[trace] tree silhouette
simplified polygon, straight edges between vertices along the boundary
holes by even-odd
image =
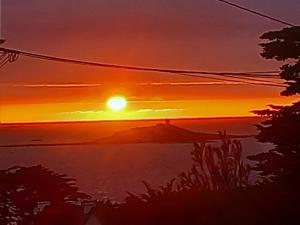
[[[281,94],[287,96],[296,94],[300,94],[300,26],[294,26],[296,27],[286,28],[280,31],[274,31],[265,33],[260,37],[270,42],[260,44],[262,45],[264,52],[261,54],[264,58],[269,59],[275,59],[279,61],[284,61],[289,60],[292,62],[281,67],[281,78],[285,80],[288,86]]]
[[[65,175],[61,175],[51,171],[41,166],[34,166],[29,168],[23,167],[15,167],[5,170],[0,171],[0,224],[5,225],[13,223],[25,225],[30,224],[34,221],[39,207],[39,203],[43,202],[52,207],[55,206],[70,206],[73,202],[84,200],[90,197],[84,193],[80,193],[75,185],[74,180],[69,178]]]
[[[290,106],[278,106],[270,105],[270,109],[255,111],[253,112],[268,119],[260,125],[256,125],[261,133],[257,137],[258,140],[262,142],[269,142],[274,144],[275,148],[265,153],[262,153],[248,158],[257,162],[257,164],[254,169],[261,172],[260,174],[264,177],[270,178],[272,180],[285,180],[285,183],[290,182],[295,182],[300,184],[299,179],[300,175],[298,174],[300,167],[300,101]],[[280,94],[285,95],[295,95],[300,93],[300,27],[293,27],[289,28],[286,28],[280,31],[274,31],[263,34],[261,38],[270,40],[272,42],[261,44],[264,50],[262,56],[268,59],[275,59],[280,61],[291,60],[292,64],[287,64],[281,67],[281,77],[287,81],[288,87]]]
[[[262,125],[257,125],[260,132],[257,138],[260,142],[270,142],[274,144],[275,148],[265,153],[263,153],[253,156],[247,157],[250,159],[258,162],[254,169],[261,172],[262,176],[270,177],[273,180],[283,179],[293,181],[300,178],[299,170],[300,172],[300,101],[290,106],[276,106],[270,105],[271,109],[259,111],[254,111],[259,115],[271,118],[262,123]]]

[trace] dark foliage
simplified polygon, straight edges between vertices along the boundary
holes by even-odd
[[[144,182],[147,193],[140,195],[129,194],[124,203],[120,204],[112,203],[108,201],[104,202],[99,202],[96,208],[95,213],[102,225],[158,225],[196,225],[200,224],[209,225],[225,225],[229,224],[258,225],[282,225],[287,224],[291,225],[298,224],[298,220],[300,211],[298,204],[300,197],[296,186],[283,186],[277,183],[269,183],[251,186],[247,183],[249,172],[247,167],[243,166],[242,162],[240,158],[241,152],[241,147],[239,142],[225,139],[219,148],[210,146],[196,144],[192,155],[195,165],[188,173],[183,174],[177,179],[173,179],[167,184],[156,189],[152,187],[148,183]],[[211,167],[211,169],[197,169],[198,165],[200,167]],[[212,185],[215,181],[218,185]]]
[[[85,219],[84,210],[82,206],[68,203],[63,203],[57,204],[59,203],[53,204],[49,206],[44,210],[36,215],[34,219],[34,224],[37,225],[84,225]]]
[[[51,171],[41,166],[28,167],[30,168],[20,167],[15,167],[5,170],[0,171],[0,224],[3,225],[14,223],[25,225],[30,224],[36,219],[37,212],[40,203],[44,203],[48,205],[46,208],[45,212],[54,207],[59,206],[65,206],[66,211],[72,204],[72,202],[80,201],[89,198],[86,194],[80,193],[75,185],[74,180],[69,178],[65,175],[61,175]]]
[[[269,142],[274,144],[275,148],[265,153],[262,153],[248,158],[257,162],[255,170],[260,171],[262,176],[269,177],[273,180],[283,179],[287,182],[300,182],[300,173],[299,175],[300,167],[300,101],[290,106],[275,106],[271,105],[269,110],[255,111],[256,114],[270,118],[262,123],[262,125],[257,125],[260,132],[257,138],[260,142]]]
[[[241,143],[238,141],[233,141],[225,137],[227,136],[221,134],[222,140],[221,146],[217,147],[205,144],[194,143],[194,150],[191,152],[194,165],[189,173],[182,173],[180,176],[180,182],[178,186],[181,189],[186,190],[197,187],[198,189],[215,190],[213,191],[222,190],[227,190],[244,187],[248,186],[249,172],[249,167],[245,166],[241,158],[242,150]]]
[[[97,209],[99,220],[103,225],[158,225],[156,224],[165,225],[199,225],[197,224],[214,225],[240,224],[247,225],[294,225],[298,224],[300,210],[298,206],[299,196],[294,194],[299,190],[288,188],[273,184],[268,185],[249,187],[243,190],[213,191],[199,191],[190,189],[185,191],[175,191],[171,193],[165,193],[150,200],[146,201],[134,196],[130,196],[125,203],[118,205],[111,205],[108,207],[102,203],[98,204]]]
[[[293,27],[282,29],[284,30],[278,31],[268,32],[262,35],[261,38],[269,41],[270,42],[261,44],[264,50],[262,54],[261,54],[264,58],[269,59],[275,59],[279,61],[291,60],[291,63],[283,65],[281,68],[281,78],[287,81],[288,87],[281,94],[286,96],[291,95],[300,94],[300,26]]]
[[[300,159],[300,101],[290,106],[278,106],[270,105],[270,109],[253,112],[268,119],[260,125],[256,125],[261,133],[256,138],[261,142],[269,142],[275,145],[274,149],[264,153],[249,157],[249,159],[256,161],[257,165],[254,169],[261,172],[261,175],[265,178],[269,178],[274,181],[283,181],[286,183],[299,183]],[[281,77],[286,80],[289,85],[287,89],[281,94],[286,95],[300,94],[300,26],[296,27],[286,28],[280,31],[270,32],[263,34],[261,38],[269,40],[271,42],[260,45],[264,48],[262,56],[268,59],[275,59],[280,61],[289,60],[294,64],[283,65],[282,70]]]

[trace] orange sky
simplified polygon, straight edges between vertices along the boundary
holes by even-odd
[[[3,34],[7,40],[6,47],[18,48],[47,54],[86,60],[129,65],[214,71],[243,71],[278,70],[280,64],[270,60],[265,60],[260,57],[259,37],[263,32],[282,28],[282,26],[241,12],[209,0],[184,2],[179,0],[169,1],[147,0],[133,3],[127,0],[101,1],[88,0],[84,1],[43,1],[27,0],[26,3],[15,0],[3,2]],[[262,86],[253,86],[231,82],[221,82],[214,80],[177,77],[173,75],[102,69],[40,61],[21,57],[17,62],[7,65],[0,70],[0,98],[1,102],[0,115],[1,122],[21,122],[120,119],[175,117],[208,117],[249,116],[251,110],[264,108],[268,104],[289,104],[297,98],[280,97],[281,88]],[[263,4],[258,0],[249,2],[240,0],[235,2],[261,9],[266,13],[292,21],[300,21],[299,1],[289,0],[284,4],[278,0],[268,0]],[[128,99],[128,109],[115,114],[105,108],[105,101],[112,95],[122,95]]]
[[[2,122],[10,123],[19,122],[38,122],[59,121],[106,120],[129,119],[177,118],[206,117],[226,117],[247,116],[251,116],[251,110],[264,108],[267,104],[271,102],[274,104],[286,104],[291,103],[292,99],[278,98],[261,98],[257,99],[241,99],[195,100],[166,100],[140,101],[129,101],[127,108],[119,112],[115,112],[107,108],[103,102],[99,101],[100,102],[52,103],[20,104],[10,104],[4,105],[1,109],[1,118]]]

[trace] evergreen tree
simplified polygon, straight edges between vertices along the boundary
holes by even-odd
[[[270,109],[255,111],[253,112],[268,119],[261,124],[257,126],[260,132],[257,139],[261,142],[274,144],[275,148],[265,153],[262,153],[248,158],[257,162],[257,164],[254,169],[261,172],[260,174],[273,180],[282,180],[299,183],[300,159],[300,101],[299,101],[290,106],[278,106],[270,105]],[[288,86],[281,94],[287,96],[300,94],[300,27],[293,27],[289,28],[286,28],[280,31],[267,32],[260,38],[269,40],[269,42],[261,44],[264,50],[262,54],[264,58],[282,61],[288,60],[290,63],[281,67],[281,78],[285,80]]]

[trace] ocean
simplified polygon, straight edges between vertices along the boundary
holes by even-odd
[[[193,144],[154,144],[147,144],[99,145],[79,146],[26,147],[0,148],[0,169],[6,169],[13,166],[25,166],[42,165],[58,173],[65,174],[75,179],[80,190],[89,194],[94,198],[109,198],[118,201],[122,201],[128,192],[136,194],[140,194],[144,192],[142,181],[146,181],[155,187],[164,184],[181,173],[188,170],[193,164],[190,154],[193,148]],[[154,126],[158,121],[122,121],[118,122],[61,123],[33,124],[20,124],[0,125],[0,145],[20,144],[45,143],[87,142],[111,135],[116,132],[136,127]],[[171,124],[194,131],[214,133],[225,130],[228,134],[249,135],[256,135],[257,131],[254,125],[261,122],[261,118],[224,118],[222,119],[203,119],[175,121]],[[254,137],[241,139],[243,147],[243,156],[246,162],[246,156],[265,151],[271,148],[271,144],[258,143]],[[216,145],[219,143],[211,143]]]

